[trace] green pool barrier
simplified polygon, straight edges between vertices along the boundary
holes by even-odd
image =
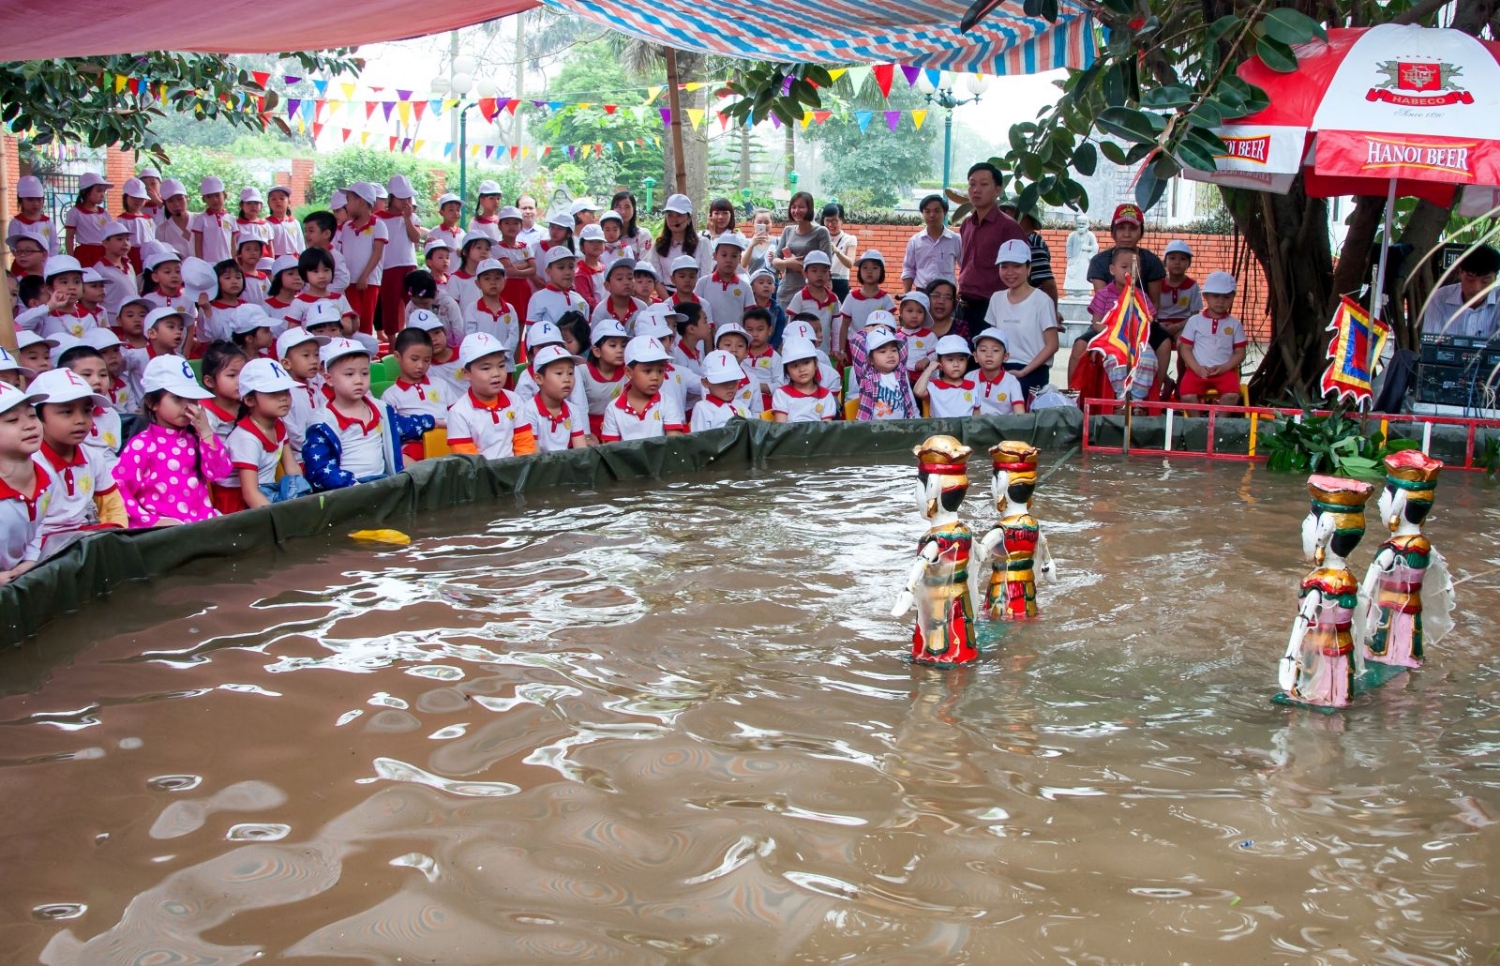
[[[1072,408],[1017,415],[879,422],[776,423],[736,420],[719,430],[493,461],[466,455],[423,461],[390,478],[189,525],[141,531],[104,531],[79,541],[0,590],[0,644],[16,645],[38,634],[50,621],[114,594],[150,593],[142,584],[203,559],[232,557],[323,533],[408,524],[413,515],[463,504],[509,500],[524,515],[519,495],[553,487],[598,489],[619,481],[674,478],[707,471],[734,473],[757,467],[886,459],[910,463],[912,447],[934,432],[954,435],[979,452],[1005,439],[1021,440],[1044,449],[1044,459],[1062,459],[1081,438],[1082,413]]]

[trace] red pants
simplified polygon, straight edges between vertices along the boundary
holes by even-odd
[[[210,483],[210,496],[211,504],[222,514],[226,515],[247,509],[241,488],[232,486],[221,486],[217,484]]]
[[[104,258],[104,250],[102,245],[88,244],[75,244],[73,254],[82,268],[87,268],[97,264]]]
[[[406,303],[405,290],[405,281],[408,273],[415,270],[413,266],[384,268],[379,293],[379,317],[382,329],[389,342],[404,327]]]
[[[351,284],[344,294],[359,319],[359,331],[368,334],[373,334],[377,303],[381,290],[380,286],[367,285],[362,291]]]
[[[1206,379],[1189,370],[1183,373],[1179,386],[1179,392],[1184,395],[1204,396],[1209,390],[1216,390],[1221,396],[1239,393],[1240,374],[1236,371],[1226,371]]]

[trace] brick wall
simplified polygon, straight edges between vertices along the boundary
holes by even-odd
[[[311,183],[315,167],[314,159],[294,158],[292,162],[289,185],[291,190],[290,203],[293,208],[302,206],[316,199],[311,199]]]
[[[1240,240],[1228,235],[1163,233],[1148,238],[1147,247],[1160,255],[1168,241],[1179,238],[1188,243],[1195,254],[1189,275],[1201,281],[1210,271],[1229,271],[1240,280],[1234,313],[1244,322],[1253,341],[1267,342],[1270,335],[1270,319],[1267,311],[1268,293],[1264,276]],[[913,225],[866,225],[846,224],[844,229],[856,236],[860,253],[873,248],[884,256],[887,269],[884,290],[899,295],[906,243],[921,227]],[[1060,287],[1066,272],[1066,241],[1069,230],[1042,230],[1052,256],[1052,266]],[[1109,243],[1108,233],[1095,231],[1096,238],[1103,247]],[[738,229],[748,236],[753,232],[753,224],[743,222]],[[772,237],[779,235],[782,225],[772,227]]]
[[[136,155],[134,151],[121,150],[118,146],[112,145],[106,149],[104,177],[115,186],[112,203],[117,204],[120,188],[126,180],[136,176]]]
[[[15,194],[17,182],[23,173],[20,166],[18,140],[14,135],[3,134],[3,147],[6,190],[0,200],[0,222],[7,223],[12,213],[11,208]]]
[[[446,175],[446,171],[441,168],[433,168],[428,171],[430,182],[430,189],[432,193],[432,197],[426,200],[429,202],[435,202],[438,197],[447,192]]]

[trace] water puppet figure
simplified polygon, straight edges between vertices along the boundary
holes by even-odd
[[[966,664],[978,657],[968,575],[973,539],[969,528],[958,520],[958,513],[969,486],[966,462],[972,451],[953,436],[933,435],[912,450],[918,461],[917,501],[920,513],[931,526],[918,542],[918,554],[906,585],[892,610],[892,616],[902,616],[915,605],[917,611],[912,654],[915,662],[942,665]]]
[[[1437,641],[1453,627],[1454,587],[1444,561],[1422,532],[1422,524],[1432,506],[1439,473],[1445,464],[1416,450],[1402,450],[1385,457],[1386,484],[1379,498],[1379,512],[1393,534],[1378,549],[1361,590],[1368,603],[1363,650],[1364,660],[1399,668],[1421,668],[1426,646]]]
[[[996,620],[1022,620],[1037,616],[1035,569],[1039,568],[1049,582],[1056,583],[1056,577],[1050,552],[1030,509],[1037,480],[1038,449],[1020,441],[1004,441],[989,449],[993,468],[992,491],[998,519],[997,525],[982,539],[980,558],[993,564],[984,603],[986,613]]]
[[[1363,610],[1359,600],[1359,586],[1348,567],[1347,556],[1356,548],[1365,531],[1364,508],[1374,488],[1366,482],[1315,474],[1307,482],[1312,507],[1302,526],[1304,551],[1317,565],[1301,582],[1299,611],[1279,670],[1279,682],[1288,701],[1322,708],[1340,708],[1348,705],[1355,676],[1362,670],[1362,657],[1355,645],[1362,638]]]

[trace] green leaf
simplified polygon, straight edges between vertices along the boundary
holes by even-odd
[[[1170,178],[1159,178],[1156,173],[1154,163],[1143,166],[1136,184],[1135,191],[1136,201],[1143,211],[1147,211],[1160,201],[1170,181]]]
[[[1116,165],[1123,166],[1127,163],[1125,149],[1115,142],[1111,141],[1103,141],[1099,143],[1099,151],[1110,161]]]
[[[1123,70],[1118,63],[1113,63],[1104,73],[1102,77],[1102,90],[1105,103],[1111,107],[1123,107],[1126,102],[1126,94]]]
[[[1207,42],[1214,45],[1242,24],[1241,18],[1232,14],[1227,14],[1215,20],[1209,27],[1205,33]]]
[[[1147,114],[1141,111],[1123,107],[1110,107],[1101,113],[1095,123],[1101,131],[1131,142],[1153,144],[1156,140],[1157,134]]]
[[[1193,102],[1194,96],[1193,92],[1185,87],[1177,85],[1167,85],[1148,89],[1142,99],[1142,106],[1158,110],[1173,110],[1188,106]]]
[[[1200,144],[1185,138],[1177,146],[1176,155],[1187,166],[1200,171],[1217,171],[1217,159]]]
[[[1291,45],[1305,43],[1316,37],[1326,41],[1327,34],[1322,25],[1312,18],[1292,7],[1279,7],[1274,9],[1256,25],[1258,31],[1263,30],[1263,36]]]
[[[1097,153],[1093,144],[1085,141],[1079,144],[1075,149],[1071,158],[1071,167],[1084,177],[1093,176],[1097,167]]]
[[[1211,100],[1206,100],[1187,116],[1196,125],[1205,129],[1217,128],[1223,124],[1224,116],[1218,104]]]
[[[1123,16],[1133,15],[1136,11],[1134,0],[1104,0],[1103,4],[1106,9]]]
[[[1283,42],[1275,40],[1269,37],[1260,37],[1256,44],[1256,53],[1269,69],[1282,73],[1290,73],[1296,71],[1298,66],[1297,58],[1291,47]]]

